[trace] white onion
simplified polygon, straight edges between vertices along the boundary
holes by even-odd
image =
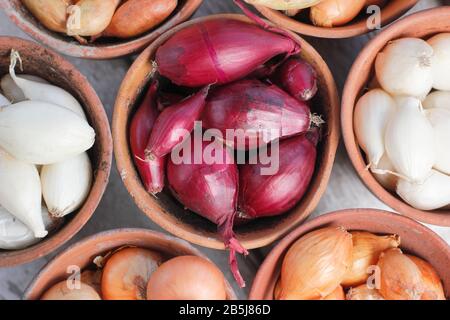
[[[430,176],[422,183],[412,183],[402,179],[399,180],[397,190],[398,195],[406,202],[412,206],[420,210],[435,210],[444,207],[450,203],[450,177],[433,169]]]
[[[398,177],[391,173],[396,171],[386,152],[381,159],[376,169],[371,169],[375,178],[383,187],[389,191],[395,192],[398,179]]]
[[[9,100],[4,96],[0,93],[0,107],[6,106],[11,104]]]
[[[425,109],[439,108],[442,108],[450,110],[450,91],[437,91],[430,93],[427,97],[423,102],[423,105]]]
[[[83,119],[75,113],[65,108],[43,102],[31,101],[25,101],[3,108],[0,114],[0,146],[16,158],[23,161],[35,164],[49,164],[59,162],[81,153],[91,148],[95,140],[95,132],[91,126]]]
[[[359,144],[368,157],[370,167],[377,167],[380,160],[385,152],[384,137],[387,124],[390,118],[395,111],[396,106],[394,101],[390,95],[380,89],[375,89],[368,92],[360,98],[355,108],[354,115],[354,121],[355,133]]]
[[[433,53],[433,48],[422,39],[412,38],[404,38],[390,42],[377,56],[375,64],[376,75],[383,89],[393,95],[402,95],[423,98],[431,91],[433,83],[432,63]]]
[[[42,238],[46,236],[47,232],[41,214],[41,185],[38,172],[34,165],[16,160],[5,152],[0,149],[0,205],[2,206],[31,229],[37,238]]]
[[[19,220],[16,218],[4,208],[0,206],[0,249],[7,250],[19,250],[30,246],[40,241],[40,239],[36,238],[31,230]],[[51,230],[57,225],[56,221],[50,217],[48,210],[44,207],[41,207],[41,212],[44,223],[47,230]]]
[[[92,179],[92,168],[90,160],[86,152],[59,163],[43,166],[41,172],[41,178],[43,197],[50,213],[55,217],[62,217],[72,212],[80,207],[88,195],[91,187]]]
[[[389,123],[386,129],[385,142],[387,154],[398,174],[409,180],[416,182],[420,182],[427,178],[436,160],[436,150],[434,130],[427,118],[421,106],[421,102],[417,99],[408,96],[408,98],[398,99],[397,109]]]
[[[435,108],[433,109],[428,109],[426,112],[427,116],[433,127],[435,133],[436,141],[436,161],[434,167],[438,170],[446,174],[450,174],[450,109]]]
[[[81,105],[71,94],[59,87],[50,84],[27,80],[27,79],[15,76],[15,68],[17,61],[20,61],[20,56],[18,52],[12,49],[11,54],[11,61],[9,71],[10,75],[18,87],[20,88],[27,99],[35,101],[47,102],[67,108],[84,118],[86,118],[85,114]]]
[[[430,44],[434,51],[434,55],[432,67],[433,75],[433,87],[438,90],[450,90],[450,33],[442,33],[433,37],[427,41]]]
[[[20,89],[12,78],[10,74],[7,74],[2,77],[0,84],[4,94],[11,102],[15,103],[27,100],[22,90]],[[21,74],[19,77],[22,79],[26,79],[30,81],[42,83],[48,83],[47,81],[39,77],[31,75],[25,74]]]

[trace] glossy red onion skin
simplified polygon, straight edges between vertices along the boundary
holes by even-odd
[[[130,145],[133,156],[133,160],[137,168],[142,181],[147,191],[153,194],[161,192],[164,188],[165,172],[165,167],[166,161],[165,157],[157,157],[152,160],[145,160],[145,150],[147,143],[149,137],[154,124],[159,113],[156,107],[156,95],[158,87],[158,83],[154,82],[148,91],[142,103],[134,115],[130,125],[129,133]]]
[[[222,164],[175,164],[170,158],[167,167],[167,175],[170,188],[174,196],[187,208],[212,222],[218,226],[218,230],[230,252],[230,263],[232,271],[240,286],[246,286],[238,270],[236,256],[236,252],[243,254],[249,254],[239,243],[235,237],[233,230],[233,225],[236,212],[238,193],[238,171],[237,166],[234,162],[231,154],[225,148]],[[211,143],[209,142],[202,142],[203,149]],[[194,155],[194,147],[191,151],[192,158]],[[217,145],[222,146],[218,142]]]
[[[156,61],[159,73],[178,85],[190,87],[198,87],[213,84],[225,84],[245,77],[258,67],[276,56],[283,54],[289,56],[298,53],[300,48],[296,42],[286,36],[265,30],[259,26],[241,21],[232,19],[223,18],[200,22],[182,29],[175,34],[158,49],[156,55]]]
[[[260,175],[261,169],[269,165],[254,164],[256,165],[246,164],[239,167],[240,177],[239,210],[242,216],[249,219],[280,215],[290,210],[302,199],[308,188],[314,172],[317,154],[316,147],[318,139],[318,131],[313,132],[294,137],[281,141],[279,148],[280,164],[278,173],[274,175]]]
[[[318,90],[317,75],[313,67],[307,62],[299,58],[290,58],[281,65],[276,72],[273,78],[273,82],[285,90],[294,97],[302,101],[309,101],[315,96]]]
[[[284,138],[305,132],[310,128],[311,116],[309,106],[305,103],[294,98],[276,86],[267,84],[257,80],[241,80],[234,83],[214,89],[209,96],[202,118],[203,126],[208,129],[213,128],[220,130],[224,138],[226,144],[237,149],[247,149],[258,146],[279,138]],[[239,144],[236,138],[230,141],[226,139],[226,129],[241,129],[247,132],[256,131],[258,135],[245,137],[245,148]],[[263,139],[261,134],[275,130],[273,134]]]
[[[165,156],[171,152],[173,148],[183,141],[187,134],[181,135],[177,134],[178,130],[184,130],[184,132],[189,133],[193,130],[196,119],[199,120],[206,103],[205,101],[210,87],[205,87],[202,90],[188,98],[176,104],[164,109],[156,120],[145,151],[147,159],[151,159],[154,157],[161,157]]]

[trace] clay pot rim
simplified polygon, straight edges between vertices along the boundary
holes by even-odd
[[[351,69],[344,87],[341,111],[341,123],[344,142],[350,159],[356,171],[363,182],[371,191],[375,195],[383,202],[396,211],[400,213],[422,222],[434,225],[450,227],[450,210],[445,210],[423,211],[412,207],[382,187],[369,171],[366,168],[365,161],[356,139],[353,128],[353,114],[355,103],[360,94],[354,89],[359,87],[358,75],[360,74],[360,69],[368,62],[368,58],[375,49],[378,53],[391,39],[402,37],[402,33],[410,28],[414,28],[424,22],[433,21],[434,15],[445,15],[450,16],[450,7],[440,7],[419,12],[404,18],[398,21],[389,27],[369,42],[356,59]]]
[[[27,19],[23,18],[14,8],[9,0],[0,0],[0,6],[12,22],[16,25],[23,31],[40,42],[49,47],[66,55],[79,58],[104,60],[126,56],[141,50],[162,34],[180,23],[190,18],[204,0],[186,0],[185,4],[179,9],[179,12],[161,24],[155,29],[135,38],[123,41],[123,43],[94,46],[81,45],[75,40],[62,40],[55,36],[56,32],[51,31],[43,27],[45,30],[40,29]]]
[[[304,35],[322,38],[338,39],[339,38],[349,38],[365,34],[373,31],[368,28],[365,20],[354,22],[350,22],[349,24],[339,27],[327,28],[315,26],[309,23],[301,22],[287,16],[280,11],[269,8],[259,5],[254,5],[255,9],[259,11],[264,16],[271,21],[285,28]],[[383,14],[383,8],[381,11],[381,25],[384,26],[394,21],[400,17],[417,3],[419,0],[404,0],[398,7],[390,10],[388,15]]]
[[[133,74],[139,72],[140,68],[153,49],[157,47],[173,34],[186,26],[206,20],[226,18],[252,22],[242,14],[218,14],[199,18],[183,23],[164,34],[143,51],[130,68],[121,86],[115,105],[112,124],[113,132],[114,150],[117,168],[126,188],[136,204],[150,219],[168,232],[198,245],[214,249],[226,250],[222,240],[217,237],[210,237],[203,235],[191,225],[180,221],[160,207],[154,198],[148,194],[142,184],[130,156],[127,131],[128,120],[125,110],[130,102],[127,95],[120,92],[127,92],[129,84]],[[322,166],[317,174],[321,179],[314,196],[308,204],[302,214],[291,213],[294,218],[276,229],[252,232],[248,239],[240,239],[241,244],[248,249],[253,249],[265,246],[275,241],[290,231],[296,225],[302,222],[310,215],[317,205],[325,191],[330,177],[340,136],[339,112],[339,97],[334,79],[326,63],[314,48],[303,39],[291,32],[289,33],[301,43],[303,49],[321,66],[321,71],[327,85],[327,94],[330,101],[329,109],[331,110],[328,121],[329,134],[323,151],[324,155]]]
[[[201,257],[215,264],[208,257],[186,241],[160,232],[142,228],[120,228],[118,229],[113,229],[100,232],[89,236],[71,245],[56,256],[42,268],[29,285],[25,291],[23,296],[25,300],[29,300],[29,297],[35,288],[36,284],[43,275],[51,270],[54,265],[58,264],[58,260],[72,251],[77,248],[87,246],[92,242],[96,242],[119,235],[139,236],[143,233],[152,237],[175,244],[179,247],[181,246],[195,256]],[[236,300],[237,297],[229,282],[225,278],[227,289],[228,300]]]
[[[430,229],[423,225],[412,219],[392,212],[376,209],[362,208],[364,209],[348,209],[340,210],[322,215],[300,226],[295,229],[278,243],[269,253],[260,267],[254,279],[249,295],[249,300],[261,300],[261,294],[257,292],[259,283],[270,277],[275,276],[272,274],[268,275],[266,269],[270,269],[273,262],[277,263],[281,257],[296,240],[311,230],[323,227],[328,224],[333,222],[343,216],[352,217],[361,217],[361,215],[375,215],[387,221],[396,221],[403,226],[413,228],[422,234],[426,234],[434,240],[436,247],[440,253],[450,257],[450,247],[442,238]]]
[[[32,47],[34,52],[43,51],[52,57],[54,69],[66,70],[70,70],[72,77],[82,84],[80,91],[95,111],[96,117],[99,121],[99,126],[100,130],[96,130],[96,139],[100,139],[98,143],[101,147],[99,154],[98,165],[97,169],[90,192],[82,207],[78,211],[69,222],[65,223],[60,229],[40,242],[30,247],[20,250],[0,252],[0,267],[11,267],[27,263],[38,259],[57,249],[77,234],[93,215],[106,189],[108,183],[112,162],[112,157],[113,147],[110,127],[108,119],[102,103],[95,91],[85,76],[78,71],[76,67],[52,50],[44,47],[34,42],[15,37],[10,37],[0,36],[0,42],[10,43],[12,48],[17,44],[21,44],[28,47]],[[89,114],[88,110],[85,107],[85,111]]]

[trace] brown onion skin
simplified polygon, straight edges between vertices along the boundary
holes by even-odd
[[[153,82],[142,103],[139,107],[132,119],[130,126],[129,135],[130,144],[133,160],[138,170],[142,181],[147,191],[153,194],[161,192],[164,187],[166,157],[155,157],[150,160],[145,160],[145,151],[149,137],[155,122],[159,114],[156,104],[156,97],[158,86],[158,82]]]
[[[407,255],[416,265],[420,270],[422,274],[424,280],[425,290],[422,295],[421,300],[446,300],[445,294],[441,280],[436,271],[429,263],[424,260],[417,257],[411,255]]]
[[[292,55],[299,52],[299,45],[293,40],[284,35],[268,31],[256,25],[232,19],[222,18],[197,23],[180,30],[158,49],[156,55],[156,61],[160,74],[166,77],[179,86],[198,87],[213,84],[225,84],[245,77],[261,65],[278,55]]]
[[[101,300],[101,298],[96,290],[92,287],[84,283],[80,283],[80,288],[69,289],[67,281],[61,281],[53,286],[45,292],[41,299],[42,300]]]
[[[223,159],[218,163],[208,164],[203,161],[200,164],[188,163],[174,164],[172,157],[169,159],[167,167],[167,175],[170,188],[173,194],[185,207],[216,224],[225,244],[230,250],[230,264],[235,277],[241,287],[246,285],[239,273],[235,256],[236,252],[246,254],[248,253],[239,243],[235,237],[233,230],[234,219],[236,214],[237,201],[238,195],[238,169],[230,152],[220,143],[203,141],[199,143],[202,147],[202,153],[211,143],[215,150],[223,150]],[[194,159],[195,153],[194,148],[191,148],[191,159]],[[192,138],[184,142],[194,144],[194,139]]]
[[[320,300],[346,300],[346,298],[344,290],[342,286],[340,284],[330,295],[326,296]]]
[[[316,129],[315,131],[281,141],[279,147],[279,169],[277,173],[273,175],[261,175],[261,169],[270,167],[270,165],[258,163],[259,164],[247,164],[240,166],[239,171],[240,175],[239,208],[240,212],[247,217],[254,218],[273,216],[282,214],[290,210],[302,199],[308,188],[314,172],[317,154],[316,146],[318,139],[318,133]]]
[[[267,84],[257,80],[241,80],[234,83],[214,89],[210,94],[202,118],[204,128],[212,128],[220,130],[226,144],[237,149],[247,149],[259,146],[279,138],[284,138],[306,132],[310,128],[311,116],[309,107],[306,103],[297,100],[276,86]],[[227,129],[240,130],[246,133],[245,143],[240,143],[238,138],[227,140],[226,135]],[[264,140],[262,134],[271,133],[271,129],[275,132]],[[258,133],[250,136],[251,132]]]
[[[317,75],[313,67],[309,63],[302,59],[298,58],[290,58],[279,67],[273,78],[274,83],[281,87],[294,97],[302,101],[307,101],[312,99],[316,94],[318,90]]]
[[[346,300],[385,300],[378,291],[379,290],[373,289],[371,289],[365,284],[352,288],[350,288],[346,296]]]

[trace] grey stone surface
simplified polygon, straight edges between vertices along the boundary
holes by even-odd
[[[132,201],[123,185],[113,163],[110,181],[105,194],[93,217],[83,229],[71,241],[55,252],[48,256],[31,263],[13,268],[6,268],[0,269],[0,299],[21,299],[23,292],[41,268],[56,254],[82,238],[100,231],[123,227],[140,227],[163,231],[143,215]],[[362,207],[388,209],[366,189],[357,176],[347,157],[345,149],[340,145],[329,186],[326,193],[311,218],[332,211],[348,208],[358,208]],[[132,57],[105,61],[90,61],[71,58],[67,58],[88,78],[102,100],[109,117],[111,119],[114,103],[118,88],[132,60]],[[350,39],[336,40],[307,38],[326,60],[334,74],[336,81],[341,92],[347,75],[352,63],[360,50],[375,33]],[[240,298],[246,298],[254,276],[265,255],[272,246],[257,250],[253,250],[248,258],[239,258],[244,278],[247,279],[248,287],[242,290],[234,286]],[[196,17],[215,13],[232,12],[240,12],[234,6],[230,0],[206,0],[195,15]],[[227,254],[221,251],[199,248],[220,266],[232,284],[234,283],[227,266]],[[5,35],[29,38],[7,19],[4,13],[0,11],[0,35]],[[411,12],[439,5],[450,4],[450,1],[422,0]],[[450,244],[450,228],[431,227],[437,232]]]

